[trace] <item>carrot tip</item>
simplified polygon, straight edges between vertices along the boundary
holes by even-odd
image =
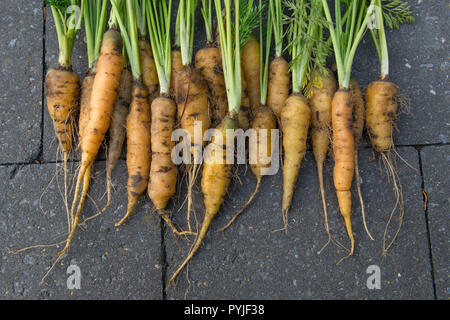
[[[120,226],[126,221],[133,211],[133,210],[136,205],[138,200],[138,196],[134,196],[136,197],[130,197],[129,200],[127,212],[123,218],[118,222],[115,223],[115,227],[119,227]]]

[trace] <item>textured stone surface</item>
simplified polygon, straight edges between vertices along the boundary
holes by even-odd
[[[289,218],[290,227],[288,233],[273,231],[282,227],[281,210],[282,180],[281,174],[265,178],[259,194],[252,205],[224,235],[215,231],[225,224],[250,195],[255,182],[249,169],[245,176],[241,169],[240,176],[242,185],[234,181],[225,204],[214,221],[203,245],[189,266],[188,283],[185,271],[179,276],[176,286],[168,289],[168,298],[180,300],[188,289],[188,297],[194,299],[383,299],[433,299],[433,291],[425,219],[421,194],[421,181],[417,151],[413,148],[400,148],[399,152],[417,171],[413,170],[398,160],[399,172],[405,198],[405,219],[397,241],[385,259],[381,258],[381,242],[385,226],[385,220],[394,204],[392,188],[386,181],[386,177],[379,169],[380,162],[371,160],[372,152],[367,149],[361,150],[360,160],[362,187],[366,208],[368,226],[376,240],[369,240],[363,228],[357,194],[353,191],[353,225],[356,241],[355,257],[344,260],[339,266],[335,265],[346,253],[332,244],[319,255],[317,253],[327,239],[323,224],[322,208],[312,154],[308,153],[300,174]],[[325,179],[330,227],[339,240],[348,246],[346,235],[339,213],[332,183],[332,163],[328,160]],[[190,244],[183,240],[174,241],[174,237],[170,234],[165,237],[169,277],[185,256]],[[371,265],[378,265],[381,270],[381,290],[369,290],[366,285],[367,278],[366,269]],[[198,217],[202,216],[201,196],[197,205]],[[174,218],[183,226],[183,211]]]
[[[0,85],[1,90],[0,97],[0,164],[27,162],[34,160],[40,154],[41,128],[42,98],[42,60],[43,44],[42,37],[43,33],[42,2],[37,0],[22,2],[11,0],[6,0],[0,2],[0,32],[1,36],[0,47],[0,66],[1,70]]]
[[[54,261],[55,255],[63,247],[39,248],[14,255],[9,252],[8,248],[12,250],[32,245],[54,243],[65,239],[67,227],[67,221],[61,194],[54,176],[56,167],[52,165],[33,165],[20,168],[10,181],[11,173],[9,169],[2,167],[0,171],[2,198],[0,213],[0,298],[12,299],[162,299],[161,231],[158,218],[151,215],[149,206],[143,201],[139,203],[131,220],[120,228],[115,228],[114,224],[126,211],[126,168],[124,162],[119,162],[113,180],[115,190],[111,207],[103,216],[91,221],[83,228],[78,229],[73,239],[68,255],[58,263],[41,286],[40,281]],[[90,196],[101,206],[106,199],[101,199],[104,192],[104,163],[98,163],[95,168]],[[81,270],[81,290],[69,290],[66,283],[69,276],[66,272],[69,264],[76,264]],[[92,202],[88,200],[82,215],[89,216],[97,212]],[[59,187],[62,188],[62,180],[58,179]]]
[[[450,186],[448,175],[444,173],[448,170],[450,159],[450,146],[433,146],[429,147],[425,147],[421,150],[422,164],[424,176],[424,188],[428,197],[427,209],[429,222],[430,234],[435,280],[437,299],[449,300],[449,283],[448,281],[449,271],[448,267],[449,263],[449,246],[448,227],[449,213],[448,211],[450,199],[448,193]]]

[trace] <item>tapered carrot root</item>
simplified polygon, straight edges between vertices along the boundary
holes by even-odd
[[[171,72],[170,89],[170,93],[172,97],[176,97],[176,88],[177,78],[178,72],[179,72],[183,69],[181,52],[179,48],[174,48],[171,53]]]
[[[387,171],[387,175],[392,182],[396,199],[395,205],[391,213],[384,232],[383,237],[382,255],[385,256],[390,248],[394,243],[400,231],[403,222],[404,210],[404,202],[401,184],[396,169],[395,160],[392,156],[392,151],[394,150],[393,135],[394,122],[396,119],[398,104],[397,98],[398,90],[397,86],[393,83],[386,80],[378,80],[369,84],[366,93],[366,125],[372,147],[375,151],[379,153]],[[388,244],[387,242],[387,234],[391,221],[398,207],[399,212],[397,229]]]
[[[332,239],[328,223],[328,218],[326,200],[324,186],[323,171],[324,163],[326,159],[329,148],[331,131],[331,107],[333,96],[336,90],[336,80],[333,74],[329,69],[323,74],[313,72],[312,79],[313,84],[309,101],[311,109],[311,141],[316,164],[320,190],[324,214],[324,218],[325,228],[328,235],[328,241],[325,245],[319,252],[321,252]]]
[[[373,147],[376,151],[380,152],[392,150],[393,145],[393,126],[397,113],[397,96],[398,88],[393,82],[379,80],[371,83],[369,85],[366,92],[367,105],[366,116],[366,127]]]
[[[349,255],[353,255],[354,249],[354,239],[351,222],[351,187],[354,169],[354,140],[352,126],[353,121],[352,116],[352,104],[350,92],[344,89],[339,89],[334,95],[332,103],[332,118],[333,140],[333,150],[335,162],[333,174],[334,183],[338,200],[340,211],[343,217],[349,238],[351,243],[351,247]]]
[[[221,53],[217,47],[207,47],[197,51],[195,58],[195,67],[200,70],[203,77],[206,81],[210,90],[212,100],[211,117],[211,121],[215,127],[224,118],[227,113],[228,104],[225,83],[222,66]]]
[[[370,239],[374,240],[368,229],[366,220],[365,207],[362,195],[360,180],[358,157],[358,145],[362,138],[364,126],[365,112],[365,105],[363,96],[357,80],[351,77],[350,84],[350,93],[352,101],[353,109],[353,130],[355,149],[354,155],[355,171],[355,177],[358,195],[360,202],[362,216],[363,220],[363,224],[366,232]]]
[[[250,101],[248,95],[247,85],[245,80],[242,77],[242,89],[241,104],[238,116],[238,120],[239,128],[246,130],[250,127]]]
[[[210,127],[209,105],[208,98],[208,87],[199,70],[187,66],[177,73],[176,93],[177,113],[181,126],[190,136],[191,153],[193,154],[193,165],[189,165],[188,169],[189,173],[188,190],[187,194],[188,204],[187,217],[189,232],[190,230],[190,214],[192,207],[192,189],[195,183],[200,162],[199,153],[203,144],[203,135]],[[200,126],[196,126],[196,121]]]
[[[185,129],[190,134],[191,140],[191,144],[195,144],[194,137],[194,122],[198,120],[201,124],[201,133],[203,134],[210,127],[210,123],[208,99],[208,89],[207,84],[204,80],[199,70],[189,67],[185,67],[177,74],[176,81],[176,91],[177,95],[176,99],[177,107],[177,114],[181,124],[181,128]]]
[[[146,190],[149,177],[151,157],[151,146],[150,131],[151,125],[150,106],[148,102],[148,92],[146,86],[136,80],[133,85],[131,102],[126,124],[127,142],[127,157],[128,179],[127,189],[128,195],[128,204],[127,211],[124,217],[114,225],[119,226],[124,223],[131,214],[137,202],[140,195]]]
[[[86,126],[84,135],[81,142],[81,148],[82,152],[80,168],[77,179],[71,211],[72,217],[77,202],[83,180],[85,180],[77,210],[77,215],[80,215],[89,187],[89,179],[85,179],[86,174],[90,172],[91,168],[110,123],[110,117],[113,111],[114,104],[117,98],[117,93],[123,68],[122,43],[122,39],[120,33],[114,29],[109,29],[104,35],[100,54],[97,63],[97,68],[90,98],[90,107],[89,120]],[[68,250],[71,238],[66,242],[66,248],[58,254],[60,255]],[[77,226],[77,222],[72,225],[71,235],[73,234]]]
[[[83,224],[99,216],[107,210],[111,203],[112,197],[112,173],[121,154],[126,135],[126,120],[128,113],[131,100],[132,82],[132,75],[128,68],[123,69],[123,70],[120,82],[118,98],[115,104],[109,129],[109,139],[106,164],[106,181],[107,203],[99,212],[92,216],[85,219],[82,223]]]
[[[79,144],[81,145],[82,140],[85,135],[87,124],[89,120],[90,106],[90,98],[92,90],[93,83],[95,78],[95,74],[90,72],[89,72],[83,80],[81,89],[80,108],[78,126]]]
[[[283,186],[282,209],[284,225],[285,230],[287,231],[288,223],[287,216],[291,203],[302,160],[306,152],[306,147],[308,130],[310,123],[311,113],[308,101],[302,95],[296,94],[292,94],[286,101],[281,113],[281,124],[283,135],[284,161],[283,164]]]
[[[67,214],[69,215],[68,202],[67,165],[69,154],[72,148],[72,143],[74,128],[75,117],[78,112],[78,105],[80,97],[80,85],[78,75],[70,70],[61,68],[51,69],[47,72],[45,83],[47,105],[49,113],[53,122],[54,129],[59,142],[59,146],[63,154],[64,170],[64,201],[66,205]],[[73,214],[70,215],[73,220]]]
[[[272,109],[272,110],[278,119],[281,115],[281,109],[289,96],[290,77],[289,70],[289,65],[287,61],[282,57],[276,57],[270,64],[269,68],[268,79],[267,106]]]
[[[65,247],[59,252],[57,254],[58,257],[66,253],[68,250],[73,237],[80,218],[81,212],[87,196],[87,192],[83,192],[76,212],[74,217],[72,221],[71,229],[67,239]],[[83,190],[88,190],[89,188],[90,182],[91,170],[92,166],[89,166],[86,171],[84,175],[83,182]]]
[[[242,51],[242,65],[243,75],[245,80],[247,84],[248,95],[249,97],[251,110],[256,109],[260,104],[260,45],[254,36],[251,36],[247,43],[243,46]]]
[[[362,138],[364,128],[365,114],[365,105],[363,96],[359,85],[357,81],[352,76],[350,83],[349,89],[353,107],[353,126],[352,124],[354,139],[355,147],[357,147]]]
[[[184,261],[174,273],[170,279],[168,284],[172,283],[198,250],[203,242],[212,221],[218,212],[223,202],[229,185],[231,181],[232,165],[226,163],[227,153],[226,129],[235,129],[239,126],[236,117],[231,117],[228,114],[217,128],[221,134],[220,142],[213,138],[208,152],[204,162],[202,175],[201,186],[204,197],[205,213],[203,221],[195,242],[191,248],[187,257]]]
[[[89,72],[83,81],[82,86],[81,96],[80,103],[80,110],[78,126],[79,126],[78,132],[79,134],[79,144],[81,145],[83,138],[86,134],[86,128],[89,121],[89,116],[91,108],[90,107],[90,98],[95,77],[94,73]],[[74,220],[73,214],[72,212],[71,220],[72,224]],[[90,167],[88,172],[87,176],[91,176],[90,175],[91,168]],[[85,196],[80,203],[83,204],[85,200]],[[86,177],[85,182],[86,184]]]
[[[180,234],[168,217],[165,216],[162,211],[165,209],[170,198],[172,198],[176,191],[175,188],[178,171],[171,158],[171,154],[174,144],[171,138],[175,126],[176,108],[175,102],[171,99],[164,96],[160,96],[154,100],[151,107],[152,119],[151,129],[152,143],[152,156],[151,167],[147,191],[149,196],[158,212],[172,229],[175,234]]]
[[[106,133],[109,128],[111,115],[118,95],[118,89],[123,68],[122,43],[120,34],[117,30],[111,29],[104,34],[102,47],[97,66],[97,70],[93,85],[90,102],[91,108],[89,121],[86,128],[86,135],[83,139],[82,144],[82,166],[87,166],[93,162],[104,139]]]
[[[257,180],[256,188],[244,206],[236,213],[228,224],[219,230],[223,231],[230,227],[237,217],[249,206],[256,195],[260,187],[262,178],[267,172],[271,165],[272,151],[272,130],[276,129],[277,121],[273,111],[268,107],[263,105],[253,111],[253,118],[251,127],[254,131],[254,137],[250,137],[250,167]]]
[[[80,85],[78,75],[70,70],[59,68],[57,69],[50,69],[47,73],[45,83],[47,105],[49,113],[53,122],[54,127],[59,143],[59,145],[63,153],[67,153],[71,151],[74,128],[74,118],[78,112],[78,106],[80,95]]]
[[[138,42],[139,48],[139,52],[140,62],[142,73],[142,80],[143,84],[147,87],[149,98],[149,104],[158,96],[159,83],[156,66],[154,60],[152,51],[149,43],[145,37],[140,37]]]
[[[177,236],[196,235],[197,233],[190,231],[179,231],[178,229],[173,222],[168,214],[163,210],[157,210],[157,212],[160,216],[171,229],[172,232]]]

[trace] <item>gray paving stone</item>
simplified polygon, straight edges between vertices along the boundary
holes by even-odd
[[[409,1],[416,23],[401,26],[399,30],[387,30],[387,36],[390,64],[390,79],[399,86],[400,94],[408,99],[409,108],[402,108],[397,123],[398,129],[393,140],[400,145],[428,144],[433,143],[445,143],[449,141],[449,128],[446,119],[450,118],[448,77],[449,65],[447,57],[448,47],[446,22],[449,18],[449,11],[446,1]],[[363,87],[379,77],[379,63],[371,36],[368,33],[356,53],[353,69],[353,74]]]
[[[114,224],[126,211],[126,166],[122,160],[116,169],[113,180],[115,190],[110,211],[76,232],[68,255],[58,264],[42,286],[39,282],[53,262],[55,255],[63,247],[34,249],[17,255],[10,254],[6,248],[15,249],[31,245],[57,242],[64,239],[67,228],[67,221],[61,195],[54,177],[56,165],[34,165],[22,167],[16,173],[13,179],[9,180],[11,170],[8,166],[0,168],[1,185],[0,191],[7,196],[2,198],[0,213],[0,271],[0,297],[10,299],[162,299],[162,267],[160,256],[161,231],[158,219],[149,213],[150,209],[145,201],[139,203],[133,216],[127,224],[120,228],[115,228]],[[99,200],[104,192],[104,163],[97,163],[90,196],[98,201],[99,206],[103,204],[105,199]],[[81,270],[81,290],[67,290],[67,269],[70,264],[76,264]],[[96,212],[93,202],[87,201],[83,215],[88,216]]]
[[[335,265],[346,253],[331,244],[321,255],[317,254],[327,238],[324,230],[322,209],[312,153],[308,153],[301,172],[289,217],[290,228],[287,234],[273,231],[282,227],[281,208],[282,179],[280,174],[264,179],[262,187],[253,204],[224,235],[215,231],[225,224],[250,195],[256,183],[249,170],[246,174],[240,173],[242,185],[234,181],[225,204],[214,221],[202,247],[189,265],[188,282],[184,271],[179,277],[175,286],[168,287],[167,294],[168,299],[182,299],[187,291],[188,299],[433,299],[433,289],[421,189],[420,170],[414,171],[399,160],[398,165],[404,190],[406,211],[404,223],[396,244],[385,259],[381,258],[381,241],[385,225],[384,219],[394,204],[392,188],[386,181],[385,175],[379,171],[379,161],[370,161],[373,152],[365,148],[361,153],[360,159],[362,186],[368,217],[368,225],[376,240],[372,242],[364,232],[357,195],[353,192],[353,225],[356,241],[355,257],[344,260],[339,266]],[[332,161],[328,161],[325,180],[330,223],[330,227],[338,239],[348,246],[345,231],[338,211],[332,183]],[[169,278],[185,256],[193,240],[177,240],[167,231],[165,238]],[[381,290],[370,290],[365,286],[369,275],[365,272],[370,265],[378,265],[381,270]],[[399,148],[400,155],[418,169],[418,154],[414,148]],[[176,222],[183,227],[185,210],[173,216]],[[202,197],[198,194],[197,207],[198,217],[202,217]]]
[[[22,2],[11,0],[6,0],[0,2],[0,33],[2,37],[0,43],[0,65],[2,76],[0,80],[0,86],[2,90],[0,96],[0,111],[2,115],[0,122],[0,164],[28,162],[36,158],[40,152],[41,130],[42,92],[42,56],[43,50],[42,37],[43,33],[42,2],[37,0]]]
[[[449,200],[448,191],[450,187],[448,176],[444,173],[447,172],[450,158],[450,146],[432,146],[428,147],[424,147],[421,151],[423,173],[424,175],[424,188],[428,196],[427,210],[428,214],[433,261],[437,299],[449,300],[449,284],[448,279],[449,271],[448,267],[449,261],[448,212]]]

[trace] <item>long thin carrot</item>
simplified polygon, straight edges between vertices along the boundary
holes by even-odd
[[[322,61],[315,56],[313,52],[321,51],[325,44],[319,36],[320,26],[320,18],[322,14],[322,9],[319,2],[311,2],[311,6],[309,10],[301,3],[304,1],[297,1],[289,7],[290,11],[289,15],[285,17],[289,26],[288,32],[289,36],[289,49],[292,59],[291,63],[292,93],[286,101],[282,108],[280,117],[283,141],[284,156],[283,169],[283,184],[282,213],[284,224],[284,228],[287,232],[288,226],[288,214],[291,204],[302,161],[305,155],[306,151],[308,132],[311,120],[311,111],[309,102],[303,94],[303,90],[307,84],[309,69],[319,67],[323,68]],[[308,24],[304,22],[310,21]]]
[[[365,10],[366,2],[351,1],[345,4],[346,12],[347,16],[346,20],[342,19],[341,6],[341,1],[337,1],[335,8],[334,23],[326,0],[322,0],[323,7],[328,24],[337,66],[339,88],[333,97],[332,110],[333,150],[335,162],[333,174],[334,182],[340,211],[343,217],[351,245],[348,256],[352,256],[354,252],[355,242],[351,222],[351,186],[353,177],[355,160],[355,144],[352,127],[353,120],[352,116],[353,112],[353,106],[349,89],[352,66],[355,53],[358,46],[367,29],[370,17]],[[370,6],[375,5],[375,0],[371,0]],[[339,39],[344,40],[341,43]]]
[[[270,55],[270,49],[272,38],[273,25],[272,22],[274,15],[270,14],[267,22],[266,31],[266,40],[265,57],[261,57],[260,72],[260,77],[261,81],[260,86],[260,106],[252,110],[252,118],[251,125],[252,135],[250,138],[249,152],[250,156],[250,166],[252,171],[256,178],[256,186],[254,191],[243,207],[239,210],[225,226],[220,229],[222,231],[226,230],[235,220],[251,203],[259,190],[263,176],[267,174],[267,170],[271,167],[272,161],[272,130],[276,130],[276,117],[272,109],[267,106],[267,95],[269,82],[268,79],[268,63]],[[263,37],[262,30],[264,29],[262,21],[262,15],[259,16],[260,26],[260,41],[263,42]],[[262,11],[263,7],[261,0],[259,3],[259,10]],[[243,29],[248,29],[245,25]],[[248,47],[247,54],[254,55],[248,52]],[[263,50],[260,54],[264,55]]]
[[[225,0],[225,10],[226,30],[222,14],[222,5],[220,0],[215,0],[216,15],[217,15],[225,82],[227,88],[229,108],[228,114],[217,128],[217,134],[208,147],[211,152],[207,152],[203,167],[201,186],[204,195],[205,213],[202,224],[195,241],[186,258],[176,270],[169,280],[169,284],[173,283],[201,246],[213,219],[219,211],[231,180],[231,170],[232,164],[226,162],[228,149],[235,143],[227,138],[227,131],[237,129],[238,125],[237,115],[239,114],[239,108],[241,101],[241,95],[242,89],[240,57],[241,52],[240,43],[240,35],[238,31],[232,39],[231,16],[231,0]],[[240,23],[239,18],[240,14],[239,5],[239,0],[234,1],[235,13],[235,30],[240,30]],[[233,61],[238,61],[238,63],[233,63]]]
[[[59,147],[63,155],[64,171],[64,201],[68,217],[69,229],[74,216],[69,214],[68,199],[68,174],[67,163],[72,149],[75,120],[79,110],[80,88],[80,83],[78,75],[72,71],[72,52],[77,33],[80,28],[82,17],[74,23],[68,23],[69,16],[60,14],[61,10],[64,11],[69,3],[61,3],[57,1],[48,1],[47,3],[51,9],[55,25],[58,38],[59,49],[58,66],[54,68],[50,68],[47,73],[45,79],[45,91],[48,111],[53,123],[54,131],[59,143]],[[80,6],[80,0],[72,0],[69,4]]]
[[[170,1],[168,6],[165,0],[162,0],[146,7],[146,13],[151,45],[154,55],[155,64],[160,85],[159,96],[154,99],[151,105],[151,147],[152,151],[151,158],[151,165],[149,175],[147,190],[148,195],[154,205],[157,212],[172,230],[175,235],[186,235],[191,232],[179,231],[165,210],[169,200],[175,195],[178,171],[176,166],[172,159],[172,151],[174,147],[174,143],[172,140],[172,134],[175,128],[177,109],[177,105],[170,96],[171,76],[171,45],[170,28],[172,4]]]
[[[201,161],[200,156],[200,150],[203,145],[203,134],[210,128],[211,122],[209,109],[208,86],[200,70],[193,65],[193,44],[195,20],[195,10],[197,6],[197,1],[193,0],[181,0],[178,8],[179,20],[177,24],[179,29],[181,54],[183,69],[177,73],[175,81],[175,87],[178,119],[181,127],[185,132],[189,134],[190,139],[189,144],[192,157],[192,164],[187,165],[188,178],[187,195],[187,220],[188,230],[191,231],[190,215],[193,208],[193,200],[192,198],[193,188],[197,179]],[[200,137],[196,137],[196,129],[199,128]]]
[[[123,67],[122,44],[122,40],[119,32],[112,26],[104,35],[101,49],[97,64],[97,69],[90,98],[91,109],[89,115],[89,120],[86,126],[86,133],[81,142],[82,155],[71,211],[73,214],[80,192],[81,183],[85,180],[83,186],[80,200],[76,211],[75,220],[72,226],[65,248],[57,254],[60,255],[67,252],[72,237],[76,229],[80,214],[88,191],[89,183],[89,174],[90,168],[93,163],[106,133],[109,127],[111,114],[117,97],[117,90],[119,86]]]

